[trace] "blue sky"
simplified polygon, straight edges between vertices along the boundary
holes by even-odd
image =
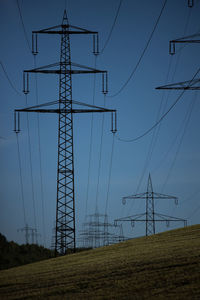
[[[110,221],[125,216],[144,212],[145,208],[144,200],[136,200],[123,206],[121,199],[125,196],[146,191],[148,174],[151,173],[154,191],[174,195],[180,199],[177,208],[171,200],[156,202],[156,210],[161,213],[188,219],[188,224],[195,224],[199,222],[200,212],[199,198],[200,194],[199,175],[200,157],[199,120],[200,108],[198,91],[186,91],[180,101],[162,122],[152,152],[151,159],[147,159],[153,132],[135,142],[121,142],[117,137],[129,139],[139,136],[154,124],[161,104],[161,111],[165,112],[176,99],[181,92],[154,90],[157,86],[191,79],[199,67],[199,44],[191,44],[184,47],[177,46],[177,53],[173,56],[169,56],[169,40],[196,33],[200,31],[199,15],[200,1],[194,1],[194,8],[188,8],[186,0],[168,0],[150,44],[136,72],[125,88],[115,97],[106,97],[106,107],[118,109],[118,132],[115,141],[108,207]],[[13,129],[13,112],[15,108],[23,108],[25,104],[25,97],[22,92],[22,74],[24,69],[33,68],[33,57],[27,45],[16,0],[0,0],[1,40],[0,59],[12,83],[19,93],[12,88],[1,67],[0,72],[1,105],[0,116],[1,127],[0,136],[0,167],[1,171],[0,192],[1,207],[0,220],[0,230],[9,239],[20,243],[24,242],[24,236],[16,230],[24,226],[16,138]],[[97,59],[97,68],[108,70],[109,78],[109,96],[118,92],[129,76],[138,61],[156,22],[164,1],[150,0],[123,0],[116,23],[109,41],[104,51]],[[53,225],[55,220],[56,204],[57,133],[58,119],[55,115],[40,115],[40,124],[42,171],[44,190],[46,245],[50,246]],[[113,23],[119,3],[117,0],[92,1],[68,0],[66,6],[70,24],[99,32],[100,50],[104,45]],[[76,223],[79,231],[84,220],[88,172],[91,123],[91,115],[80,115],[74,117],[75,182],[76,208]],[[19,2],[26,31],[30,44],[32,30],[37,30],[61,24],[66,1],[28,0]],[[21,132],[19,136],[26,215],[29,226],[34,227],[26,115],[22,115]],[[35,114],[29,114],[34,189],[38,232],[42,235],[39,242],[43,243],[41,192],[37,128],[37,118]],[[98,200],[99,211],[104,214],[108,182],[112,139],[110,129],[110,115],[105,114],[104,129]],[[88,203],[88,214],[94,213],[97,187],[102,115],[94,115],[90,179]],[[59,61],[60,40],[57,36],[40,35],[38,41],[37,67]],[[71,41],[71,61],[94,67],[94,56],[92,52],[92,36],[72,36]],[[55,75],[37,75],[39,103],[58,100],[58,79]],[[73,78],[73,99],[91,104],[93,100],[93,75],[81,75]],[[145,226],[139,224],[132,230],[128,224],[123,227],[128,238],[145,234]],[[101,90],[101,76],[97,75],[95,89],[95,104],[102,107],[104,100]],[[30,92],[27,103],[34,106],[36,98],[35,75],[30,75]],[[163,225],[156,227],[158,231],[166,229]]]

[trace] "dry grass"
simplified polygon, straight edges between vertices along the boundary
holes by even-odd
[[[200,224],[186,228],[170,231],[152,236],[131,240],[115,245],[48,260],[6,270],[0,271],[0,299],[140,299],[200,299]]]

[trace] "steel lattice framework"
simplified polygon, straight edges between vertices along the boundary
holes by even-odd
[[[156,87],[156,89],[161,90],[200,90],[200,79],[198,78],[193,78],[193,79],[182,82],[175,83],[169,84],[162,86]],[[173,40],[172,39],[169,43],[169,54],[174,55],[176,51],[175,45],[178,44],[194,44],[192,43],[199,44],[200,42],[200,33],[198,33],[188,36],[187,36]],[[193,5],[193,1],[191,1],[191,5]]]
[[[102,90],[103,94],[107,94],[107,71],[96,69],[71,62],[70,41],[70,34],[93,34],[93,52],[96,56],[99,53],[98,48],[98,32],[90,31],[85,29],[70,25],[69,24],[66,12],[65,10],[62,23],[63,24],[38,31],[33,31],[32,40],[32,51],[35,56],[38,52],[37,34],[61,34],[61,43],[60,62],[25,71],[23,77],[25,95],[29,93],[29,73],[59,74],[59,100],[30,107],[15,110],[15,126],[14,130],[17,134],[20,130],[20,112],[53,113],[59,114],[58,149],[57,182],[56,218],[55,247],[55,254],[59,254],[63,255],[67,253],[68,249],[75,251],[76,246],[75,213],[74,177],[74,161],[73,138],[73,113],[82,113],[111,112],[112,116],[111,132],[116,133],[116,110],[108,109],[72,100],[72,74],[81,74],[102,73]],[[75,105],[81,106],[85,108],[74,108]],[[48,108],[53,105],[55,108]]]
[[[123,197],[123,201],[122,199],[123,204],[125,204],[127,200],[139,199],[143,199],[146,200],[146,212],[141,214],[138,214],[122,218],[116,219],[115,218],[114,224],[117,226],[118,223],[125,222],[131,222],[132,227],[134,227],[134,223],[137,222],[145,222],[146,226],[146,236],[150,235],[155,234],[155,223],[158,222],[166,222],[166,223],[168,227],[170,222],[183,222],[185,227],[186,224],[187,226],[187,221],[184,219],[174,217],[165,215],[164,214],[156,213],[154,209],[154,200],[157,199],[164,199],[162,200],[173,199],[175,202],[175,204],[178,204],[178,198],[173,196],[156,193],[153,190],[152,182],[150,174],[149,174],[147,187],[147,191],[144,193],[137,194],[129,196]]]
[[[56,219],[56,250],[62,254],[65,254],[67,248],[71,247],[75,250],[75,219],[74,186],[74,170],[73,147],[73,116],[71,112],[67,113],[63,112],[66,110],[72,110],[72,89],[71,66],[70,39],[69,40],[69,34],[65,34],[66,28],[61,35],[60,73],[59,86],[59,109],[62,111],[59,115],[59,124],[58,147],[58,156],[57,179],[57,196]],[[62,23],[68,22],[65,15]]]

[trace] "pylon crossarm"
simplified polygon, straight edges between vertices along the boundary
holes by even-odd
[[[191,80],[176,83],[162,86],[156,87],[157,90],[162,89],[171,90],[169,89],[174,90],[200,90],[200,86],[194,86],[199,83],[200,83],[200,79],[195,79],[191,81]]]
[[[54,63],[52,64],[51,64],[28,70],[24,70],[25,73],[37,73],[62,74],[79,74],[84,73],[82,74],[89,73],[107,73],[107,71],[103,70],[101,70],[86,66],[75,63],[71,63],[71,67],[72,66],[79,68],[83,68],[79,70],[65,69],[60,69],[60,65],[62,64],[59,63]],[[59,68],[50,70],[49,68],[57,67],[58,65],[59,67]],[[63,64],[61,65],[63,66],[66,64]],[[68,66],[67,63],[66,66]]]
[[[180,218],[175,217],[163,214],[155,213],[155,216],[157,216],[161,218],[163,219],[161,220],[170,221],[184,221],[182,222],[186,221],[186,219]],[[158,219],[157,221],[159,221]]]
[[[196,37],[200,37],[200,33],[196,33],[196,34],[191,35],[175,39],[170,41],[171,42],[184,42],[185,40],[185,42],[189,41],[193,41],[196,42],[196,41],[200,42],[200,40],[193,40],[192,38]]]
[[[99,53],[99,43],[98,32],[96,31],[87,30],[87,29],[75,26],[68,24],[64,24],[63,22],[63,24],[36,31],[32,31],[32,52],[34,55],[38,54],[38,48],[37,35],[40,34],[51,34],[55,35],[56,34],[63,35],[63,34],[68,35],[75,34],[73,35],[86,34],[92,34],[93,36],[93,53],[96,55],[100,54]]]
[[[67,34],[98,34],[98,32],[97,31],[93,31],[89,30],[79,27],[68,24],[61,24],[63,25],[59,25],[36,31],[32,31],[33,34]],[[53,30],[59,28],[61,30]],[[69,30],[71,29],[77,29],[75,30]]]
[[[69,100],[67,101],[71,103],[72,104],[73,104],[86,107],[99,109],[102,110],[104,109],[106,111],[115,111],[117,110],[113,110],[98,106],[93,105],[78,101],[74,100]],[[57,104],[61,101],[57,100],[55,101],[48,102],[33,106],[25,108],[24,109],[26,109],[30,110],[43,107],[50,106]],[[16,108],[16,112],[17,111],[23,111],[23,109],[18,109],[18,110]]]
[[[119,224],[116,223],[121,222],[129,222],[137,220],[142,217],[146,215],[147,214],[143,213],[141,214],[137,214],[125,217],[124,217],[117,219],[114,220],[114,225],[115,227]]]
[[[154,199],[167,199],[178,200],[178,198],[174,196],[163,194],[159,193],[155,193],[154,191],[153,195]]]
[[[102,74],[102,92],[105,94],[109,93],[108,92],[108,75],[106,70],[101,70],[82,65],[75,63],[70,63],[70,66],[68,63],[64,63],[58,62],[59,63],[55,63],[28,70],[24,70],[23,75],[23,92],[26,94],[30,93],[29,92],[29,73],[33,73],[52,74],[64,75],[81,74],[91,74],[98,73]],[[71,65],[72,66],[80,69],[71,69]]]
[[[176,54],[175,53],[175,44],[178,43],[200,43],[200,39],[194,39],[192,38],[199,37],[200,35],[200,33],[196,33],[198,34],[195,34],[188,36],[180,38],[173,40],[172,39],[169,43],[169,53],[172,55]]]
[[[100,110],[99,109],[94,110],[78,109],[68,109],[70,110],[64,109],[30,109],[23,109],[21,110],[16,110],[16,112],[28,112],[45,113],[55,113],[59,114],[66,113],[66,114],[73,113],[71,114],[78,113],[96,113],[115,112],[115,110],[108,110],[104,109]]]
[[[72,109],[74,108],[66,109],[59,109],[61,108],[55,109],[48,109],[41,108],[39,107],[45,107],[43,106],[54,105],[60,102],[58,101],[54,101],[47,103],[43,104],[25,108],[21,109],[15,109],[14,114],[14,131],[17,133],[21,132],[20,131],[20,112],[44,113],[68,114],[90,113],[104,113],[109,112],[112,114],[111,123],[111,131],[112,133],[116,133],[117,129],[116,114],[116,110],[112,109],[109,109],[101,107],[91,105],[75,101],[73,102],[76,104],[84,106],[87,106],[91,109]]]
[[[122,198],[122,202],[125,206],[126,203],[126,200],[141,199],[146,199],[147,193],[147,192],[143,193],[133,195],[127,196],[126,196]]]

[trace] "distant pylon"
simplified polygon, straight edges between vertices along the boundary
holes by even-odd
[[[38,242],[37,238],[39,234],[37,233],[37,229],[27,226],[29,225],[27,224],[26,223],[25,227],[18,229],[17,231],[25,232],[25,240],[26,244],[29,244],[29,239],[31,235],[32,244],[38,244]]]
[[[122,222],[131,222],[132,227],[134,227],[134,223],[137,222],[145,222],[146,226],[146,236],[150,235],[155,234],[155,222],[165,222],[168,227],[170,222],[183,222],[185,227],[186,224],[187,226],[187,221],[184,219],[174,217],[165,215],[163,214],[156,213],[154,209],[154,201],[155,199],[159,200],[164,199],[162,200],[172,199],[174,200],[176,205],[178,204],[178,198],[173,196],[156,193],[153,190],[151,175],[149,174],[147,187],[147,191],[144,193],[123,197],[123,204],[125,204],[126,200],[141,199],[145,199],[146,201],[146,212],[141,214],[138,214],[122,218],[116,219],[114,220],[115,225]]]

